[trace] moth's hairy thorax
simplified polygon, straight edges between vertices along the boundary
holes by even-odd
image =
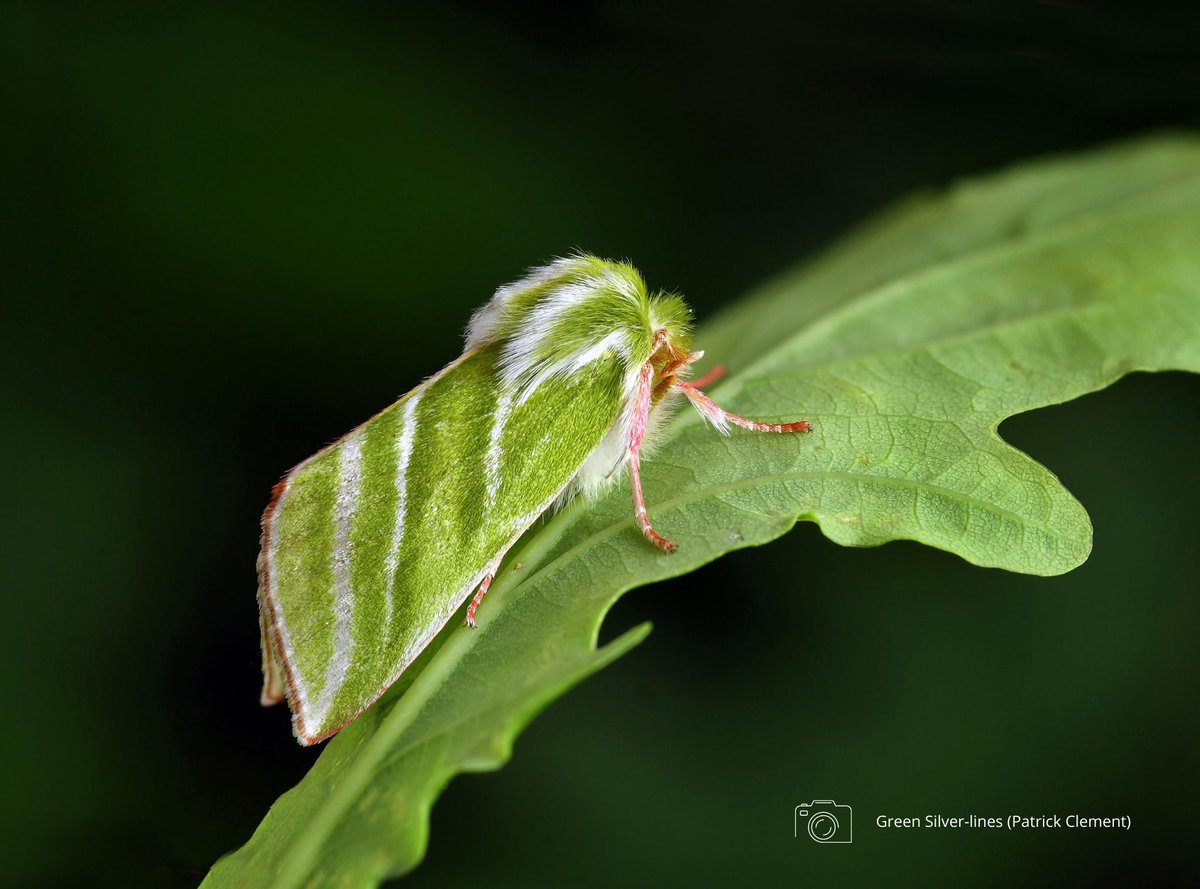
[[[649,295],[640,274],[632,266],[585,256],[572,256],[558,260],[498,289],[492,299],[473,315],[466,336],[466,352],[497,343],[502,353],[498,366],[500,387],[518,406],[551,379],[569,383],[599,361],[614,355],[621,368],[621,386],[615,420],[559,497],[560,504],[578,494],[592,497],[618,479],[625,462],[638,375],[650,359],[658,336],[662,331],[673,349],[685,353],[690,341],[690,314],[680,298],[663,294]],[[656,399],[647,430],[648,442],[671,409],[670,399]]]

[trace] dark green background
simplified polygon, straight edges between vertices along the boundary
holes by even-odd
[[[254,566],[258,516],[278,475],[454,357],[468,312],[525,267],[575,246],[637,261],[651,284],[684,291],[703,317],[899,195],[1037,155],[1200,120],[1200,19],[1193,4],[1001,3],[626,4],[532,4],[517,12],[482,3],[407,7],[17,5],[3,12],[4,432],[3,809],[5,883],[191,886],[218,855],[245,841],[273,799],[301,777],[317,753],[294,745],[282,710],[260,710]],[[605,638],[648,618],[658,627],[642,647],[553,706],[518,739],[513,762],[498,774],[456,778],[433,814],[430,851],[415,884],[582,884],[1023,885],[1184,880],[1198,876],[1196,501],[1200,384],[1171,374],[1130,378],[1102,394],[1005,422],[1002,433],[1056,471],[1095,519],[1095,554],[1065,578],[1038,579],[973,568],[951,556],[908,544],[846,551],[804,524],[780,541],[626,597],[606,624]],[[878,831],[874,815],[1131,814],[1132,832]],[[792,836],[793,807],[816,796],[855,806],[855,844],[825,848]]]

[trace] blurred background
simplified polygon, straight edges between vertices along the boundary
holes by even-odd
[[[765,277],[793,265],[893,198],[1020,160],[1167,127],[1200,125],[1200,13],[1194,3],[729,3],[231,5],[8,4],[3,14],[3,348],[5,618],[0,624],[5,881],[15,885],[195,885],[218,856],[246,841],[272,801],[301,778],[318,752],[296,747],[281,709],[260,710],[254,567],[260,514],[272,484],[288,467],[385,405],[456,354],[469,311],[525,268],[574,247],[635,260],[652,286],[680,289],[703,319]],[[909,543],[846,551],[803,524],[781,540],[626,596],[608,618],[605,639],[649,618],[657,629],[641,647],[552,706],[521,737],[504,771],[456,778],[434,810],[428,860],[411,876],[414,885],[701,884],[921,885],[1167,883],[1197,877],[1197,522],[1200,383],[1181,374],[1137,375],[1100,394],[1007,421],[1001,433],[1055,470],[1094,517],[1095,554],[1067,577],[1040,579],[987,571]],[[876,831],[872,816],[1011,812],[1133,816],[1132,832]],[[795,805],[827,797],[856,807],[855,844],[826,848],[792,836]]]

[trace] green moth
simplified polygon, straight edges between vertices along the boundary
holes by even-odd
[[[502,287],[470,320],[463,355],[376,416],[292,469],[275,487],[262,520],[262,545],[258,563],[265,706],[288,698],[295,736],[304,745],[321,742],[347,725],[384,693],[474,591],[465,622],[473,628],[477,609],[506,552],[541,514],[577,494],[592,495],[617,479],[628,465],[636,524],[650,543],[669,553],[676,546],[656,532],[648,519],[640,482],[639,454],[680,394],[723,433],[731,424],[759,432],[806,432],[809,423],[763,424],[725,412],[700,391],[706,380],[688,381],[690,366],[704,354],[691,351],[690,311],[679,295],[649,294],[639,273],[630,265],[577,254],[531,271],[519,281]]]

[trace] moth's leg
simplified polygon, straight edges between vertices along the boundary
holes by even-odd
[[[465,623],[469,627],[473,629],[477,627],[475,615],[493,579],[493,574],[489,573],[483,579],[471,603],[468,608]]]
[[[805,420],[782,424],[771,424],[752,421],[724,410],[698,389],[695,383],[683,382],[676,382],[674,386],[693,402],[701,412],[721,428],[726,424],[732,424],[752,431],[778,433],[807,432],[811,430],[811,424]]]
[[[700,360],[704,357],[704,351],[700,351],[680,357],[676,357],[664,366],[659,373],[660,378],[673,379],[675,374],[681,369]]]
[[[688,385],[696,389],[703,389],[713,384],[725,374],[726,368],[722,365],[717,365],[701,376],[692,380],[688,380]]]
[[[471,628],[476,628],[475,615],[494,578],[499,566],[500,560],[498,559],[489,566],[467,611],[465,625]]]
[[[661,380],[654,390],[651,402],[656,402],[668,391],[680,382],[675,378],[678,371],[700,360],[705,355],[702,350],[677,359],[665,366],[659,374]],[[701,377],[688,381],[688,385],[698,389],[702,389],[710,385],[722,377],[726,371],[724,365],[717,365]]]
[[[651,401],[653,370],[652,366],[648,361],[642,368],[638,381],[635,397],[635,405],[628,446],[628,459],[635,515],[636,520],[644,536],[653,544],[668,553],[674,552],[677,548],[676,544],[659,535],[652,527],[647,515],[640,475],[640,451],[645,434]]]

